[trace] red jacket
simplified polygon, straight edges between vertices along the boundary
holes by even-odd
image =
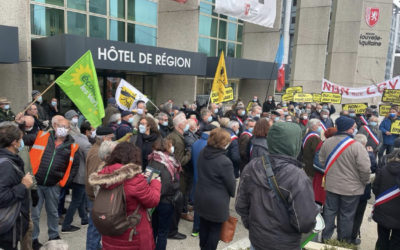
[[[134,236],[132,241],[129,241],[130,228],[123,234],[119,236],[102,236],[103,250],[149,250],[155,248],[152,226],[151,225],[150,218],[147,213],[147,209],[155,207],[158,205],[160,199],[161,183],[157,180],[152,180],[150,184],[148,184],[146,179],[141,173],[141,166],[133,164],[121,165],[123,164],[115,164],[113,165],[107,166],[99,172],[90,176],[90,183],[93,185],[106,185],[110,188],[113,188],[123,181],[127,207],[127,214],[130,214],[134,212],[139,204],[141,205],[139,211],[142,217],[140,222],[136,227],[137,234]]]

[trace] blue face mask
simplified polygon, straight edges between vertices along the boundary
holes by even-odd
[[[375,126],[377,125],[377,122],[369,122],[370,125],[374,127]]]
[[[24,146],[24,142],[21,138],[20,143],[20,145],[18,149],[18,150],[20,153],[23,149],[25,145]]]
[[[6,104],[4,107],[5,110],[9,110],[10,109],[10,105]]]
[[[391,113],[390,112],[389,117],[393,118],[397,115],[395,113]]]
[[[212,118],[213,120],[212,116],[209,116],[207,120],[208,122],[212,122]]]
[[[243,116],[245,115],[245,111],[244,110],[240,112],[240,115]]]
[[[184,132],[187,132],[188,131],[190,126],[188,125],[190,124],[186,124],[185,129],[184,127]]]
[[[248,130],[251,134],[253,132],[254,128],[249,128]]]
[[[51,104],[53,107],[57,106],[57,102],[53,101],[52,100]]]
[[[139,132],[143,134],[146,132],[146,126],[144,125],[139,125]]]
[[[165,121],[161,124],[164,126],[168,126],[168,121]]]
[[[318,127],[317,132],[318,133],[320,134],[322,131],[322,127]]]
[[[131,116],[128,120],[128,122],[132,124],[134,120],[133,116],[132,118]]]
[[[354,113],[349,113],[350,118],[351,117],[355,117],[357,115]]]
[[[274,120],[276,122],[280,120],[280,118],[279,117],[275,117]]]

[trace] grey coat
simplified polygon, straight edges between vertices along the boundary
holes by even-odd
[[[261,156],[267,153],[268,153],[267,137],[253,137],[251,140],[252,145],[250,155],[250,160]]]
[[[79,168],[77,173],[73,180],[74,183],[85,185],[86,181],[86,174],[85,176],[86,168],[86,158],[89,151],[92,145],[91,144],[86,136],[82,134],[74,133],[70,132],[75,141],[79,146],[79,148],[76,154],[80,155],[79,160]]]

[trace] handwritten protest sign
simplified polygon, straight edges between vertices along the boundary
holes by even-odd
[[[389,113],[391,106],[391,105],[390,105],[383,104],[379,105],[379,115],[381,116],[385,116]]]
[[[288,102],[293,101],[293,97],[294,97],[293,93],[289,93],[291,94],[283,94],[282,97],[282,101],[284,101]]]
[[[321,94],[319,93],[315,93],[311,94],[313,95],[313,102],[319,102],[317,103],[321,102]]]
[[[321,94],[321,103],[327,103],[340,104],[342,99],[342,98],[341,94],[333,93],[327,93],[325,92]]]
[[[230,101],[234,99],[233,91],[232,87],[227,87],[229,88],[225,88],[224,97],[222,101],[222,102],[226,102]],[[214,90],[211,95],[211,102],[214,103],[219,103],[219,99],[218,101],[219,96],[218,92],[214,92]]]
[[[364,114],[366,109],[367,107],[368,109],[368,104],[366,103],[353,103],[351,104],[342,104],[342,110],[350,110],[350,109],[354,110],[356,114]]]
[[[286,88],[286,94],[302,93],[303,91],[303,87],[301,86],[293,86],[295,87],[290,87]]]
[[[400,134],[400,120],[394,120],[396,121],[392,122],[390,133],[395,134]]]
[[[400,104],[400,89],[385,89],[382,96],[382,102],[388,102],[396,104]]]
[[[305,103],[309,102],[313,102],[313,98],[312,94],[299,93],[295,93],[297,94],[294,94],[293,99],[294,102],[305,102]]]

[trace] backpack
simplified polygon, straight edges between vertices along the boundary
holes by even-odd
[[[100,234],[108,236],[116,236],[121,235],[131,228],[130,234],[129,241],[133,241],[132,240],[133,235],[136,235],[136,225],[140,222],[141,218],[141,214],[139,213],[140,203],[136,209],[131,215],[127,215],[126,208],[126,199],[124,191],[124,185],[120,183],[120,185],[112,189],[100,188],[98,193],[94,201],[92,211],[92,219],[95,226],[100,233]]]

